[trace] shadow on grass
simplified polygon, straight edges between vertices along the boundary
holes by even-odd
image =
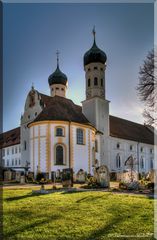
[[[91,196],[93,195],[85,197],[80,199],[75,202],[78,203],[88,200],[86,201],[93,201],[104,197],[108,197],[105,195],[106,194],[99,196]]]
[[[42,193],[44,194],[40,193],[30,193],[25,195],[19,196],[11,197],[4,199],[7,201],[11,201],[20,200],[33,197],[41,196],[51,194],[55,192],[51,192],[49,193],[45,193],[47,194]]]
[[[28,231],[33,229],[31,228],[35,228],[40,226],[41,225],[46,224],[44,223],[49,223],[49,221],[56,220],[57,220],[61,217],[58,215],[53,216],[47,217],[41,220],[36,221],[32,223],[26,225],[25,223],[25,225],[18,228],[18,227],[11,231],[5,234],[4,235],[4,239],[8,239],[6,238],[9,237],[7,238],[12,237],[11,239],[19,239],[17,238],[12,238],[16,235],[23,232]],[[27,236],[26,239],[28,239]],[[35,230],[34,231],[35,233]]]

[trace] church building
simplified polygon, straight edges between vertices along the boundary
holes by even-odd
[[[3,167],[7,170],[9,169],[21,172],[32,172],[36,178],[37,173],[41,172],[50,180],[52,176],[52,172],[61,171],[66,168],[72,168],[75,176],[81,168],[82,169],[93,176],[93,169],[98,166],[105,165],[108,167],[109,171],[115,173],[127,170],[126,161],[131,155],[135,160],[136,164],[135,169],[141,173],[146,173],[153,168],[154,156],[154,135],[153,130],[150,126],[144,125],[109,115],[109,104],[113,104],[106,99],[105,75],[107,58],[105,52],[98,48],[95,38],[95,31],[93,31],[94,39],[92,47],[85,53],[83,58],[85,77],[86,99],[82,102],[82,106],[75,104],[71,99],[67,99],[66,94],[68,83],[68,77],[60,70],[58,54],[57,55],[57,68],[48,78],[48,82],[50,90],[49,96],[42,93],[32,87],[26,98],[23,115],[21,117],[21,123],[19,127],[11,130],[0,135],[0,147],[2,154]]]

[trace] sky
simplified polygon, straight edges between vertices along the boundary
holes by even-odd
[[[153,3],[138,4],[102,3],[89,4],[82,3],[74,4],[68,3],[62,4],[46,3],[8,4],[4,4],[3,23],[3,95],[3,131],[7,131],[20,125],[20,117],[24,110],[24,106],[27,95],[33,83],[35,88],[40,92],[49,95],[48,77],[56,68],[56,51],[60,50],[60,69],[68,76],[68,85],[67,98],[71,99],[77,104],[81,105],[81,101],[85,100],[85,74],[83,64],[83,57],[85,53],[93,45],[93,38],[92,31],[94,24],[96,31],[96,40],[97,46],[103,50],[107,56],[106,81],[106,97],[110,102],[110,114],[119,117],[141,123],[145,123],[142,115],[143,105],[139,99],[136,88],[138,83],[139,69],[143,62],[148,52],[153,48],[154,40],[154,7]]]

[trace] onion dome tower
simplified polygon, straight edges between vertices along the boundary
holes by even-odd
[[[57,95],[57,96],[66,97],[66,92],[68,84],[68,80],[66,75],[60,70],[59,65],[59,53],[58,51],[56,52],[57,56],[57,67],[55,71],[49,76],[48,81],[50,89],[50,95],[53,97]]]
[[[96,43],[95,34],[96,36],[95,27],[93,30],[94,41],[92,46],[84,55],[84,66],[86,81],[86,99],[88,99],[92,97],[97,96],[104,98],[105,98],[105,73],[107,57],[105,53],[102,50],[97,47]]]

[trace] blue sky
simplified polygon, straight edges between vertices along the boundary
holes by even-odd
[[[85,98],[85,75],[83,67],[83,55],[91,46],[93,42],[92,29],[95,24],[96,28],[96,41],[98,46],[107,54],[106,85],[106,95],[108,100],[110,100],[110,114],[138,122],[143,123],[142,111],[143,107],[138,98],[136,88],[138,81],[138,77],[139,67],[142,63],[148,52],[153,47],[154,33],[154,7],[153,3],[149,4],[106,4],[56,4],[52,3],[38,4],[29,3],[27,4],[4,4],[3,30],[4,50],[3,56],[4,70],[3,86],[4,98],[4,121],[3,125],[4,131],[17,127],[20,123],[20,116],[24,109],[24,105],[26,97],[33,82],[36,89],[41,92],[49,95],[48,76],[56,69],[56,50],[60,50],[60,68],[68,77],[69,87],[67,97],[72,99],[75,103],[80,104]]]

